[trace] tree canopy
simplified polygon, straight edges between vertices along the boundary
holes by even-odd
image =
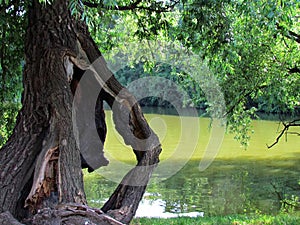
[[[203,61],[217,78],[225,95],[228,122],[231,130],[237,134],[237,138],[245,145],[249,136],[251,118],[259,111],[291,116],[296,120],[289,123],[287,118],[282,117],[286,125],[299,125],[300,77],[299,49],[300,43],[300,28],[299,24],[300,16],[300,0],[258,0],[254,1],[242,0],[228,0],[220,1],[210,0],[156,1],[146,0],[128,1],[124,0],[120,1],[111,0],[105,1],[86,1],[71,0],[70,7],[72,14],[83,20],[88,24],[94,38],[103,54],[113,54],[115,48],[127,52],[126,43],[144,40],[158,40],[162,42],[173,42],[181,45],[199,55]],[[1,20],[0,25],[1,39],[0,54],[1,94],[1,123],[0,144],[4,144],[12,130],[14,119],[19,108],[22,89],[21,81],[22,67],[24,60],[24,36],[27,23],[26,15],[29,2],[20,0],[10,1],[1,0],[0,12]],[[196,106],[203,105],[205,97],[201,91],[196,91],[191,97]],[[178,72],[176,75],[188,83],[193,81],[189,75]],[[146,59],[146,66],[151,69],[151,59]],[[42,0],[43,4],[51,4],[51,1]]]

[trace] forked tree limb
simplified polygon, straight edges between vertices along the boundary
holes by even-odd
[[[284,126],[283,128],[280,132],[276,139],[271,145],[267,145],[267,146],[269,149],[273,147],[277,144],[278,144],[280,140],[284,134],[292,134],[300,136],[300,133],[296,132],[288,132],[289,128],[292,127],[300,127],[300,119],[296,119],[287,123],[286,122],[282,122],[280,123]]]
[[[132,146],[132,148],[137,157],[138,161],[137,166],[128,172],[109,199],[104,205],[102,209],[107,214],[124,223],[129,223],[135,214],[139,203],[145,191],[146,187],[153,172],[159,161],[159,155],[161,151],[161,145],[158,138],[149,126],[138,103],[131,93],[118,82],[112,73],[108,68],[104,59],[93,40],[91,38],[85,26],[83,26],[78,29],[77,37],[82,48],[90,62],[94,62],[91,66],[99,83],[102,83],[103,99],[111,106],[113,113],[113,119],[117,130],[123,138],[125,143]]]

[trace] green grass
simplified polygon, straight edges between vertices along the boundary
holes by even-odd
[[[300,214],[280,214],[276,216],[264,215],[255,215],[251,216],[247,215],[225,216],[224,217],[218,216],[220,217],[188,218],[184,217],[167,219],[147,218],[137,218],[132,221],[131,225],[300,225]]]

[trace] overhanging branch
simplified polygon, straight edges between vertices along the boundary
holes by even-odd
[[[142,1],[143,0],[138,0],[133,3],[129,5],[125,6],[108,6],[104,5],[102,1],[99,3],[93,3],[88,1],[84,1],[83,4],[88,7],[93,8],[99,8],[97,7],[113,10],[132,10],[136,8]]]
[[[88,7],[91,8],[99,8],[108,10],[125,11],[135,10],[136,9],[143,10],[160,13],[164,12],[168,12],[172,10],[179,2],[179,0],[175,0],[170,2],[172,3],[164,6],[160,5],[163,3],[159,2],[154,2],[150,4],[149,6],[141,5],[142,1],[143,0],[138,0],[128,5],[121,6],[115,5],[117,6],[108,6],[104,4],[102,3],[104,2],[97,3],[93,3],[88,1],[84,1],[83,4]]]
[[[282,122],[282,124],[284,127],[280,132],[276,139],[271,145],[267,145],[267,146],[269,149],[276,145],[285,133],[287,136],[287,134],[291,134],[300,136],[300,133],[298,132],[288,132],[288,131],[290,127],[294,127],[299,126],[300,128],[300,119],[296,119],[292,121],[287,123],[286,122]]]

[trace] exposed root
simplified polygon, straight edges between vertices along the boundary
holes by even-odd
[[[59,205],[54,209],[46,208],[40,209],[34,217],[25,221],[24,220],[25,224],[38,225],[59,225],[57,224],[64,225],[71,225],[69,224],[76,225],[125,225],[106,214],[101,210],[84,205],[69,203],[71,204],[63,204]],[[4,212],[0,214],[0,225],[25,225],[18,221],[12,216],[10,212]]]
[[[68,224],[77,225],[125,225],[102,212],[101,210],[89,207],[89,206],[77,204],[63,204],[58,206],[54,209],[46,208],[41,210],[33,217],[32,222],[33,225],[38,225],[43,224],[47,225],[54,224],[61,224],[70,225]]]

